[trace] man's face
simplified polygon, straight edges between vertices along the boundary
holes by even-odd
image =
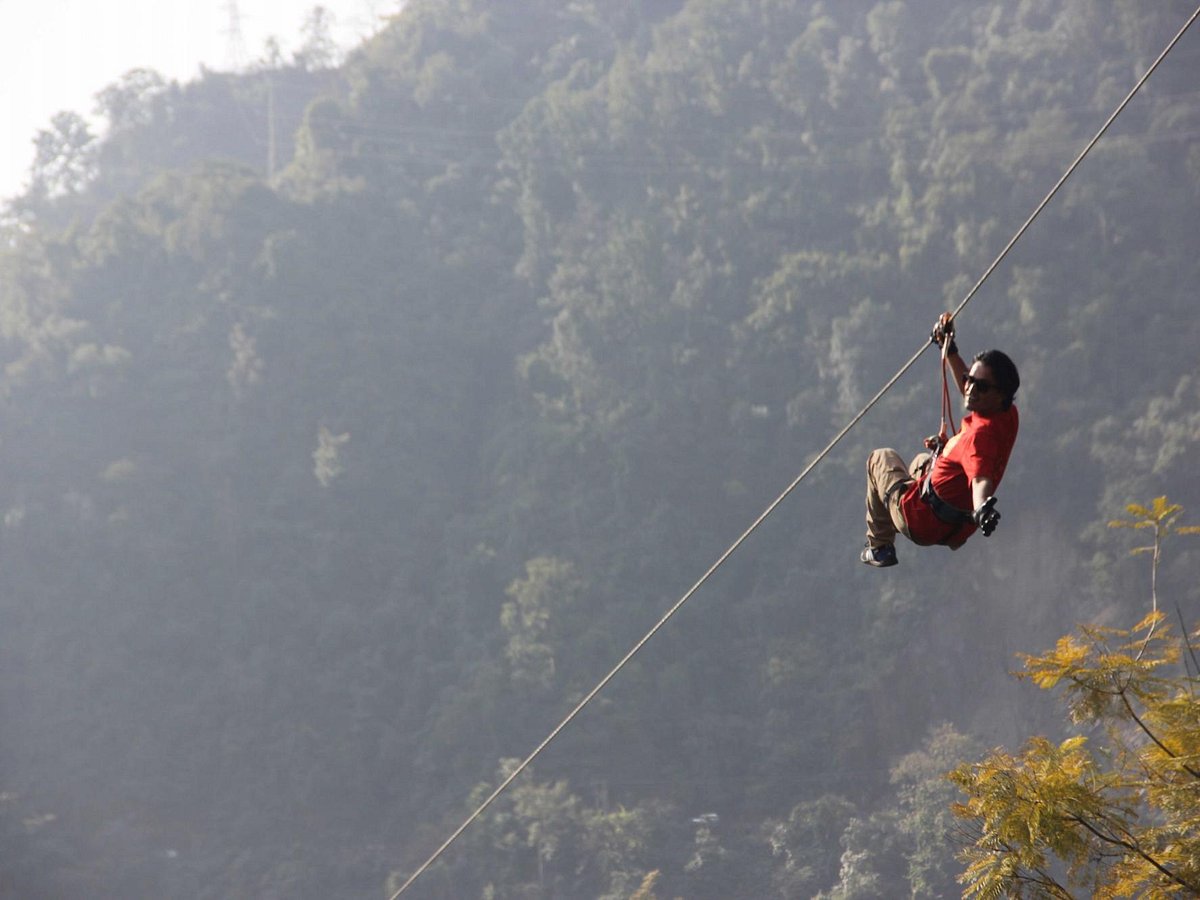
[[[968,411],[982,415],[986,417],[1001,411],[1004,404],[1004,396],[994,379],[990,367],[979,361],[975,361],[968,372],[965,388],[965,406]]]

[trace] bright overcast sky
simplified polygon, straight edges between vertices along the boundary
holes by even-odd
[[[58,111],[69,110],[91,117],[95,94],[133,68],[153,68],[171,80],[188,81],[197,76],[201,64],[218,71],[233,68],[235,43],[230,36],[234,10],[240,23],[243,64],[261,58],[267,38],[275,37],[287,59],[300,43],[302,26],[312,8],[321,5],[332,15],[334,37],[341,47],[351,46],[380,27],[382,18],[400,9],[399,0],[123,0],[0,0],[0,179],[0,198],[8,198],[23,190],[33,155],[32,139]]]

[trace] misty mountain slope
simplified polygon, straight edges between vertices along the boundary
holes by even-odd
[[[45,163],[43,186],[8,210],[0,258],[0,326],[5,358],[0,406],[0,714],[0,897],[378,897],[437,846],[513,760],[524,756],[720,554],[924,340],[936,314],[958,302],[1191,10],[1058,0],[966,7],[956,3],[414,1],[335,71],[288,68],[290,141],[272,173],[240,110],[264,74],[212,75],[188,87],[125,83],[124,129]],[[876,445],[913,453],[937,425],[939,374],[930,353],[412,893],[420,897],[631,897],[655,870],[659,897],[955,896],[958,866],[939,817],[954,794],[937,774],[987,747],[1062,728],[1048,702],[1006,674],[1081,620],[1134,622],[1149,608],[1147,571],[1105,522],[1158,494],[1200,510],[1193,468],[1200,428],[1195,89],[1200,43],[1188,36],[959,320],[963,353],[1001,346],[1021,367],[1021,434],[1000,494],[1002,525],[957,553],[901,545],[901,567],[884,573],[861,567],[863,460]],[[1158,591],[1194,612],[1196,551],[1179,544],[1165,559]]]

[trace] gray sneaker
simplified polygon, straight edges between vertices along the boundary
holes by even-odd
[[[867,565],[875,567],[888,567],[896,565],[898,561],[894,545],[888,544],[873,549],[868,543],[860,553],[860,561]]]

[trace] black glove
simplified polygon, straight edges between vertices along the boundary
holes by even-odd
[[[957,354],[958,350],[955,341],[955,333],[954,322],[948,313],[942,315],[935,324],[930,335],[930,340],[940,348],[945,340],[949,340],[947,354]]]
[[[975,523],[985,536],[990,536],[995,529],[1001,517],[1000,513],[995,509],[996,497],[992,496],[987,498],[983,504],[973,512],[973,519]]]

